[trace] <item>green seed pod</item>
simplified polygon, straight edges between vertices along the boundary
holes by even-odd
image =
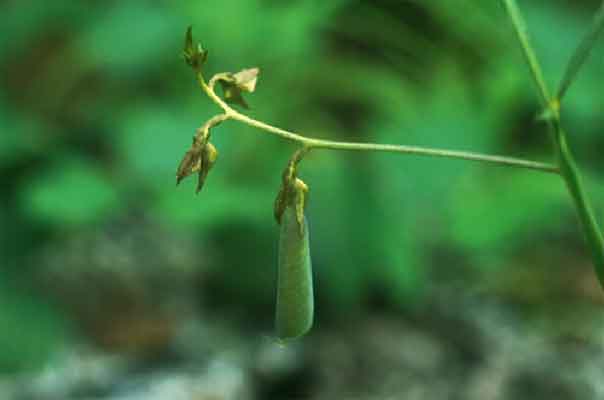
[[[292,205],[288,205],[282,215],[279,246],[278,274],[276,316],[276,329],[278,338],[282,340],[298,338],[308,332],[312,325],[314,305],[313,294],[312,271],[309,244],[308,224],[305,217],[302,232],[299,228],[296,216],[296,208]]]

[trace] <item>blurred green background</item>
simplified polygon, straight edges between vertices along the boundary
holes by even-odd
[[[240,369],[243,396],[218,389],[218,398],[345,398],[403,395],[392,381],[415,382],[420,398],[438,398],[434,375],[446,380],[451,393],[476,389],[478,398],[519,398],[543,387],[522,375],[492,397],[470,385],[498,381],[484,368],[495,349],[522,353],[520,344],[501,347],[500,331],[542,343],[571,343],[571,348],[545,347],[544,354],[572,354],[576,367],[589,364],[576,354],[602,354],[602,297],[563,180],[546,174],[461,161],[386,154],[316,151],[303,161],[300,175],[310,187],[309,217],[316,295],[316,325],[308,337],[288,349],[272,348],[278,230],[271,214],[281,172],[295,146],[280,139],[230,121],[213,130],[213,141],[221,154],[200,195],[195,196],[193,178],[175,188],[175,170],[197,127],[219,110],[203,95],[181,57],[185,28],[193,24],[195,37],[210,51],[205,75],[257,66],[261,71],[256,93],[247,96],[250,116],[310,136],[336,140],[407,144],[475,151],[551,162],[551,145],[544,125],[536,121],[537,97],[513,33],[499,3],[476,0],[428,1],[209,0],[205,1],[50,1],[10,0],[0,3],[0,130],[0,390],[18,399],[121,398],[115,380],[133,381],[131,374],[195,365],[207,372],[218,352]],[[599,219],[604,215],[604,162],[599,151],[604,145],[604,44],[599,44],[567,97],[562,114]],[[599,1],[520,1],[549,84],[556,84]],[[427,334],[444,355],[421,372],[382,359],[402,346],[413,360],[429,358],[421,345]],[[84,384],[67,372],[83,354],[94,354],[93,360],[118,359],[129,367],[107,366],[103,385],[95,372]],[[595,388],[573,393],[567,398],[595,398]],[[377,371],[384,368],[402,373],[389,380]],[[492,317],[490,329],[477,323]],[[559,360],[537,364],[557,368]]]

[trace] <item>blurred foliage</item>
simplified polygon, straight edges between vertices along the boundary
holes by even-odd
[[[23,369],[27,369],[41,365],[55,352],[65,345],[67,328],[65,321],[57,313],[57,308],[46,305],[41,299],[35,298],[31,299],[21,290],[15,289],[13,280],[3,283],[0,289],[0,324],[3,328],[0,334],[0,345],[3,349],[0,361],[0,373]]]
[[[473,0],[441,1],[332,1],[216,0],[175,2],[138,0],[99,2],[9,0],[0,4],[0,128],[3,133],[0,142],[0,257],[0,318],[2,347],[0,369],[16,369],[37,364],[69,332],[64,321],[77,317],[42,305],[63,289],[38,284],[45,268],[44,249],[60,247],[78,235],[110,232],[123,224],[140,224],[138,217],[153,222],[144,226],[192,238],[197,245],[197,260],[207,273],[197,289],[201,301],[229,318],[245,315],[269,330],[273,310],[277,231],[272,216],[272,203],[279,186],[281,171],[293,149],[292,145],[229,121],[215,130],[213,140],[221,155],[201,194],[195,197],[192,180],[175,189],[175,169],[196,128],[217,111],[202,94],[180,56],[184,31],[191,24],[208,53],[207,74],[258,66],[261,73],[256,93],[246,96],[253,117],[313,136],[338,140],[412,144],[511,155],[539,160],[550,160],[550,144],[544,127],[535,120],[537,100],[515,39],[497,2]],[[571,204],[561,181],[555,177],[465,162],[378,154],[344,154],[317,151],[302,162],[301,175],[310,187],[309,222],[315,271],[319,328],[333,317],[350,318],[373,305],[401,309],[420,304],[431,283],[467,264],[473,272],[504,270],[514,263],[532,269],[531,258],[523,256],[528,243],[537,247],[569,247],[573,264],[552,265],[550,274],[562,269],[592,274]],[[568,96],[563,115],[600,218],[602,206],[604,99],[602,88],[604,45],[600,43]],[[599,1],[541,1],[522,1],[537,51],[545,67],[547,81],[556,82]],[[178,253],[179,240],[156,243]]]

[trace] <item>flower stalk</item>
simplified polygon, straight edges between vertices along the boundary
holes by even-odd
[[[573,156],[561,123],[561,99],[571,85],[588,56],[598,36],[604,29],[604,1],[591,27],[571,59],[556,95],[552,96],[544,78],[543,71],[530,41],[526,24],[515,0],[500,0],[511,21],[536,87],[543,111],[541,115],[548,125],[554,142],[556,163],[545,163],[504,156],[473,152],[404,145],[337,141],[318,139],[280,128],[255,119],[234,109],[229,103],[247,107],[243,94],[254,92],[259,72],[258,68],[245,69],[237,73],[217,73],[207,83],[203,74],[203,65],[207,58],[207,52],[200,45],[194,46],[190,27],[187,31],[185,42],[184,58],[194,71],[199,85],[209,99],[221,109],[222,113],[213,117],[197,130],[191,148],[185,155],[177,171],[177,183],[193,172],[199,172],[199,191],[216,157],[216,151],[209,142],[211,129],[224,121],[234,120],[302,146],[292,157],[283,174],[282,186],[275,204],[275,217],[280,224],[286,207],[295,208],[296,222],[301,238],[305,227],[303,212],[307,186],[296,176],[298,163],[310,150],[361,151],[386,152],[399,154],[458,159],[508,167],[527,169],[561,176],[565,182],[578,213],[580,222],[589,246],[598,278],[604,288],[604,239],[583,186],[581,175]],[[219,82],[223,90],[223,97],[216,94],[215,88]]]

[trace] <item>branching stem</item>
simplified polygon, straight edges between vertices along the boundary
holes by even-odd
[[[597,38],[604,30],[604,0],[588,32],[572,56],[560,85],[553,98],[546,83],[541,66],[530,41],[525,21],[515,0],[500,0],[504,7],[513,26],[537,89],[539,98],[555,145],[557,160],[556,165],[508,157],[469,152],[401,145],[387,144],[345,142],[317,139],[279,128],[252,118],[231,108],[225,101],[215,93],[215,84],[221,80],[229,84],[233,84],[234,75],[226,73],[214,75],[207,84],[200,69],[208,54],[199,47],[194,48],[192,43],[191,28],[187,31],[184,53],[185,60],[196,72],[196,77],[200,86],[206,94],[224,112],[213,117],[197,130],[192,149],[187,152],[177,172],[177,182],[192,172],[198,162],[206,160],[201,152],[207,152],[210,144],[207,144],[211,128],[229,119],[235,120],[282,138],[299,144],[300,148],[293,154],[288,167],[294,172],[297,165],[308,152],[315,149],[386,152],[467,160],[540,171],[560,175],[565,182],[575,206],[588,244],[591,251],[597,277],[604,289],[604,239],[583,185],[581,176],[568,143],[566,133],[562,127],[560,113],[562,99],[592,50]],[[258,70],[251,69],[240,72],[247,74],[247,79],[242,84],[246,91],[253,91]],[[204,176],[200,174],[198,189],[203,185]],[[212,164],[206,164],[206,175]],[[281,219],[277,211],[277,220]],[[246,79],[240,75],[239,79]],[[216,152],[214,148],[214,160]]]
[[[508,157],[462,151],[458,151],[402,145],[367,143],[344,142],[325,140],[307,137],[300,134],[282,129],[252,118],[233,109],[216,94],[214,89],[217,82],[224,78],[225,74],[216,74],[207,85],[201,73],[197,71],[197,79],[201,87],[211,100],[224,111],[224,119],[233,119],[271,134],[282,137],[287,140],[296,142],[309,149],[323,149],[349,151],[365,151],[386,152],[467,160],[535,170],[559,175],[559,170],[557,166],[550,164]]]
[[[531,72],[537,86],[542,104],[549,112],[548,124],[554,140],[560,173],[566,184],[578,214],[579,220],[592,256],[596,274],[602,287],[604,288],[604,238],[596,219],[590,202],[582,183],[582,178],[567,140],[567,136],[561,124],[560,103],[562,97],[576,76],[581,66],[592,49],[596,39],[604,25],[604,3],[595,19],[592,30],[579,46],[571,60],[564,77],[557,98],[550,97],[549,91],[544,79],[541,67],[537,57],[530,43],[524,20],[515,0],[502,0],[520,43]]]

